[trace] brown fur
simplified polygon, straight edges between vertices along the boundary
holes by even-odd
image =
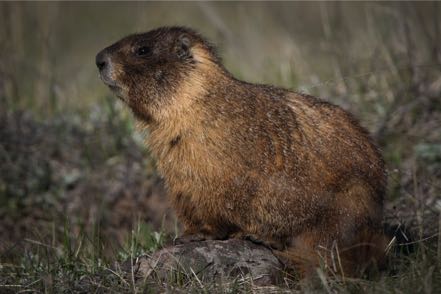
[[[379,232],[386,179],[383,161],[379,152],[366,132],[349,113],[336,106],[313,97],[270,86],[252,84],[237,80],[223,67],[212,46],[193,30],[177,27],[159,29],[146,33],[127,37],[102,51],[97,57],[97,61],[106,60],[112,65],[101,71],[102,77],[131,108],[143,127],[149,130],[148,144],[157,161],[158,170],[164,177],[175,209],[185,228],[183,240],[210,238],[251,238],[279,250],[279,255],[286,258],[307,274],[322,261],[335,264],[335,259],[322,253],[337,249],[341,273],[354,274],[358,265],[369,263],[373,258],[382,259],[385,239]],[[148,46],[151,52],[146,56],[137,56],[140,46]]]

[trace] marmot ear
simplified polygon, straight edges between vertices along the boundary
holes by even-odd
[[[176,46],[176,53],[179,58],[184,59],[191,57],[191,51],[190,53],[191,45],[191,41],[189,37],[185,34],[183,34],[178,37],[178,38]]]

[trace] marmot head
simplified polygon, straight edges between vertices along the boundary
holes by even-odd
[[[181,102],[176,102],[176,97],[181,96],[187,91],[195,91],[201,87],[197,83],[202,83],[200,70],[214,68],[223,69],[219,60],[212,46],[196,32],[190,29],[181,27],[163,27],[145,33],[128,36],[99,52],[96,57],[96,64],[99,70],[102,81],[120,98],[127,103],[137,116],[149,121],[169,106]]]

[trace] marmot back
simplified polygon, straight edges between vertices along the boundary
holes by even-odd
[[[381,262],[387,240],[380,232],[386,179],[383,161],[380,154],[367,133],[350,114],[338,107],[313,97],[270,86],[251,84],[235,79],[223,66],[213,47],[202,37],[191,29],[179,27],[164,27],[146,33],[127,37],[100,52],[95,59],[103,81],[130,107],[142,126],[149,129],[148,145],[156,158],[158,169],[165,179],[172,203],[185,230],[180,242],[209,239],[245,238],[266,244],[304,274],[310,273],[322,260],[330,267],[332,256],[339,256],[341,268],[335,270],[354,274],[374,260]]]

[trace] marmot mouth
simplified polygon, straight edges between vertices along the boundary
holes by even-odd
[[[119,91],[122,89],[120,87],[115,84],[116,85],[106,85],[113,91]]]
[[[104,74],[100,73],[100,78],[106,86],[108,86],[111,91],[119,98],[124,101],[125,101],[122,94],[122,87],[119,86],[114,80],[110,79],[107,75],[102,75]]]
[[[116,82],[112,79],[106,74],[103,74],[101,71],[99,75],[99,76],[101,80],[102,80],[104,84],[112,88],[113,87],[117,87],[117,86]]]

